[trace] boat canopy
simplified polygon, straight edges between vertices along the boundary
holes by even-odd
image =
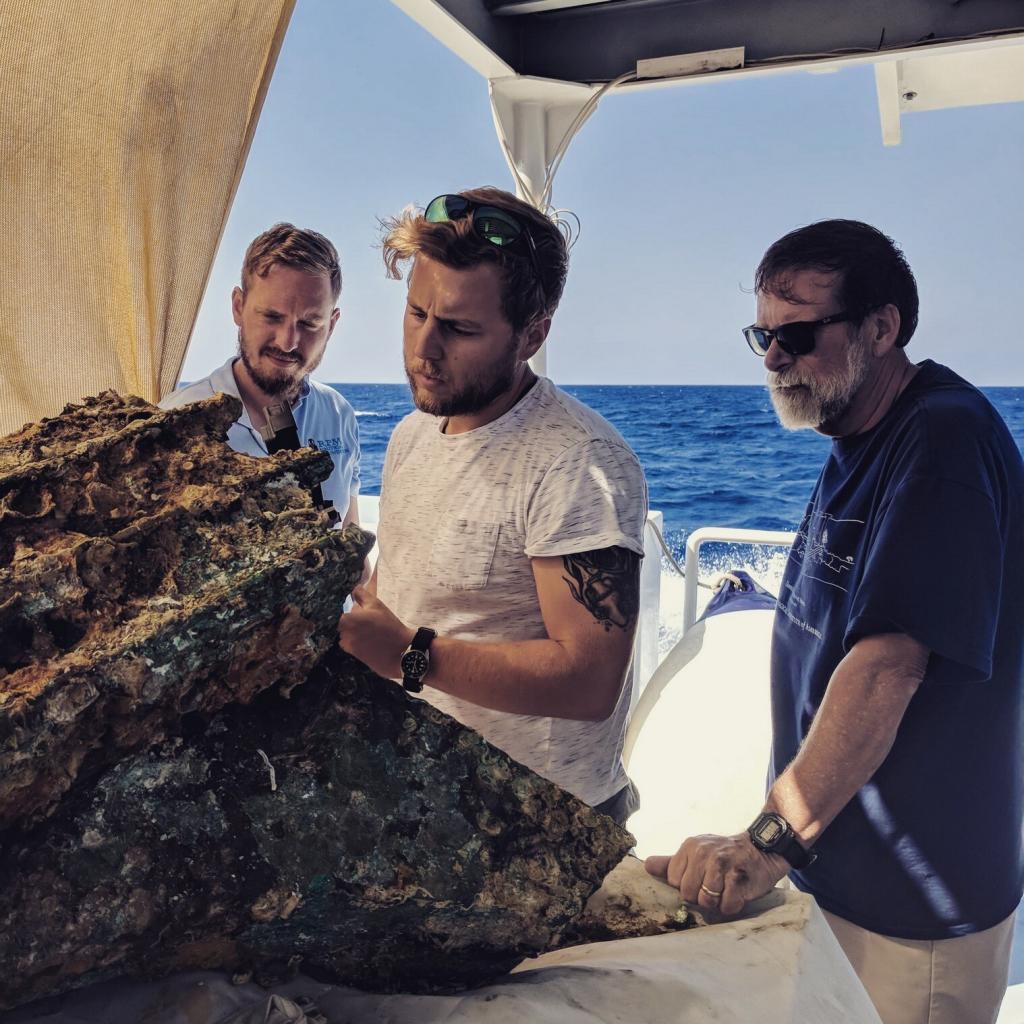
[[[874,64],[883,143],[898,145],[903,114],[952,107],[1024,100],[1024,7],[1016,0],[907,0],[853,4],[842,0],[749,0],[391,0],[489,81],[498,131],[521,188],[538,174],[527,153],[538,136],[537,118],[547,113],[551,137],[562,142],[568,107],[578,109],[610,87],[632,90],[803,70],[821,74],[860,62]]]
[[[295,0],[177,0],[173,4],[118,0],[23,0],[0,5],[0,158],[3,170],[0,231],[6,253],[0,286],[0,435],[19,428],[26,421],[57,413],[65,403],[109,388],[154,400],[175,385],[211,267]]]
[[[741,67],[749,69],[781,64],[790,66],[854,55],[881,57],[946,43],[988,39],[1024,32],[1024,13],[1018,0],[871,0],[852,4],[847,0],[648,0],[392,0],[398,6],[490,78],[484,52],[503,63],[510,74],[581,83],[609,82],[645,61],[738,50],[743,52]]]

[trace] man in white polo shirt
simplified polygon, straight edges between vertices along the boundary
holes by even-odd
[[[223,392],[242,400],[243,413],[228,432],[228,443],[236,451],[257,456],[269,454],[260,430],[266,423],[265,408],[288,402],[301,443],[330,453],[335,470],[322,485],[323,497],[332,502],[344,524],[358,523],[357,503],[360,455],[357,421],[350,405],[338,392],[309,378],[319,364],[340,314],[337,303],[342,285],[338,253],[329,239],[314,231],[279,222],[258,237],[247,247],[240,282],[232,291],[232,314],[238,329],[238,353],[210,375],[168,395],[159,403],[164,409],[173,408]]]

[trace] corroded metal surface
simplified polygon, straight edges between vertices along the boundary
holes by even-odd
[[[491,747],[481,737],[340,653],[333,642],[342,601],[359,576],[371,537],[354,528],[337,532],[312,504],[308,490],[331,470],[328,456],[309,450],[260,459],[233,454],[221,440],[239,409],[224,396],[171,412],[108,394],[0,441],[0,1009],[121,974],[159,975],[190,967],[217,967],[270,979],[297,968],[377,991],[444,991],[492,980],[524,957],[575,940],[570,927],[602,880],[633,843],[628,832]]]
[[[340,654],[321,666],[287,701],[270,691],[246,706],[227,707],[208,721],[185,722],[197,735],[121,761],[91,788],[66,798],[59,813],[3,851],[9,869],[0,886],[0,1006],[116,974],[165,972],[194,967],[219,967],[273,978],[291,966],[374,991],[444,991],[492,980],[529,955],[551,948],[633,841],[614,823],[502,755],[482,738]]]
[[[93,769],[164,735],[184,713],[246,700],[268,686],[298,684],[333,641],[338,608],[356,580],[372,538],[355,529],[339,535],[310,501],[308,489],[331,473],[330,456],[310,449],[259,459],[233,453],[221,439],[240,411],[237,400],[224,395],[171,412],[108,394],[0,441],[0,826],[44,816],[85,766]]]

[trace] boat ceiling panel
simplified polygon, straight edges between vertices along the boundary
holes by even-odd
[[[983,104],[1024,101],[1024,45],[989,49],[982,54],[962,53],[937,54],[928,58],[910,59],[901,62],[899,87],[903,110],[907,112]]]
[[[747,65],[895,49],[945,40],[963,40],[990,33],[1005,33],[1024,30],[1024,5],[1017,0],[860,0],[777,0],[769,5],[762,0],[486,0],[395,0],[416,18],[415,8],[443,10],[517,73],[566,81],[605,82],[635,68],[639,60],[744,46]]]

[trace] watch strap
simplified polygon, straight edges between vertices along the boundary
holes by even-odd
[[[816,860],[817,854],[800,843],[790,825],[782,816],[774,812],[766,812],[758,816],[748,829],[748,833],[755,846],[763,851],[780,855],[794,868],[799,870],[808,866]],[[758,837],[758,828],[765,818],[773,819],[782,826],[782,833],[772,843],[766,843]]]
[[[423,680],[429,667],[429,647],[436,635],[436,631],[428,627],[419,627],[416,632],[409,646],[403,654],[402,662],[403,672],[402,684],[405,690],[412,693],[419,693],[423,687]],[[407,671],[405,667],[406,657],[410,652],[416,652],[423,655],[424,662],[422,671],[414,673]]]
[[[436,631],[428,627],[421,626],[417,630],[409,646],[412,650],[426,651],[437,634]]]
[[[817,857],[816,853],[804,847],[791,831],[781,839],[779,847],[776,851],[795,869],[801,869],[810,865]]]

